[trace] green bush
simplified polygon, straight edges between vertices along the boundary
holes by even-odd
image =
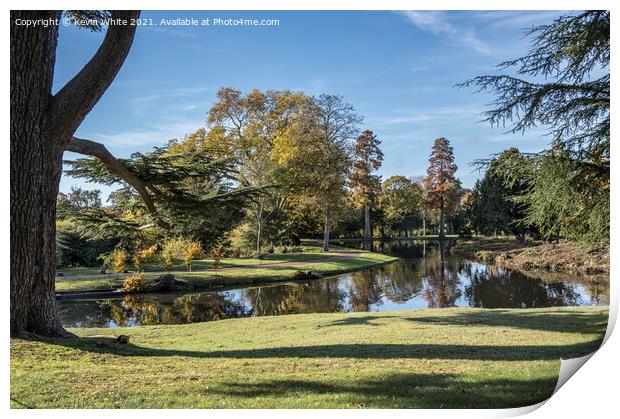
[[[117,244],[119,240],[101,239],[88,239],[83,237],[77,232],[75,223],[67,220],[57,221],[56,242],[56,263],[58,267],[83,266],[100,266],[99,255],[111,252]]]

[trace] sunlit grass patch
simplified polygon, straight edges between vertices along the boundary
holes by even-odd
[[[317,407],[351,408],[368,407],[397,408],[500,408],[522,406],[539,402],[550,396],[556,384],[561,359],[583,356],[599,347],[607,324],[607,308],[498,309],[449,309],[367,313],[330,313],[232,319],[196,324],[112,329],[72,329],[80,338],[46,341],[11,340],[11,403],[13,407],[126,407],[214,407],[218,408]],[[129,345],[118,344],[112,338],[119,334],[130,335]]]

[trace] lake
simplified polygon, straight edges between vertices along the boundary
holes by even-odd
[[[435,242],[393,241],[373,242],[371,248],[375,251],[400,257],[392,264],[327,278],[298,282],[290,282],[204,292],[133,295],[115,299],[93,299],[59,300],[59,309],[64,327],[109,327],[192,323],[239,317],[322,312],[359,312],[452,307],[504,308],[535,308],[557,306],[578,306],[607,305],[609,301],[608,282],[595,277],[542,273],[536,274],[505,270],[495,266],[468,261],[449,253],[450,243],[441,246]],[[348,246],[361,247],[361,243],[352,242]]]

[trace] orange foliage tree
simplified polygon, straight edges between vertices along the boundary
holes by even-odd
[[[424,178],[423,185],[427,193],[427,205],[431,208],[439,210],[440,214],[440,238],[445,237],[445,228],[444,224],[445,215],[453,211],[456,205],[457,199],[457,193],[461,182],[455,178],[457,167],[454,161],[453,149],[446,138],[441,137],[435,140],[429,160],[429,166],[427,170],[427,176]]]

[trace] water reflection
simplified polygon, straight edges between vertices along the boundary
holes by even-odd
[[[373,243],[373,250],[400,256],[401,260],[393,264],[325,279],[214,292],[128,296],[122,299],[92,300],[60,300],[60,311],[65,327],[109,327],[143,325],[192,323],[238,317],[320,312],[359,311],[377,311],[399,309],[457,307],[514,308],[608,304],[608,286],[594,278],[573,278],[563,277],[535,278],[516,271],[506,271],[493,266],[468,262],[449,254],[448,248],[432,243],[419,243],[407,241]]]

